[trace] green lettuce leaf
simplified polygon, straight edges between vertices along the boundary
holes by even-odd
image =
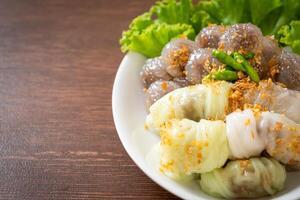
[[[248,22],[249,20],[248,0],[214,0],[210,1],[200,1],[200,9],[204,10],[205,11],[216,21],[221,24],[229,25],[244,22]]]
[[[277,8],[278,8],[283,5],[282,4],[281,0],[253,0],[249,1],[250,5],[249,7],[251,15],[251,19],[252,23],[256,24],[260,24],[264,19],[267,15]]]
[[[153,20],[152,22],[150,13],[147,12],[137,17],[133,20],[129,26],[129,30],[122,33],[122,38],[120,39],[121,49],[124,52],[129,51],[129,46],[132,41],[130,40],[135,36],[133,35],[138,35],[146,28],[152,24],[153,24]]]
[[[266,15],[264,19],[258,24],[255,25],[257,25],[261,28],[264,34],[269,34],[267,35],[275,34],[282,26],[287,24],[291,22],[293,20],[299,20],[300,14],[300,1],[298,0],[281,0],[281,6],[276,8],[276,4],[278,5],[275,0],[273,0],[268,3],[266,3],[265,8],[266,10],[268,7],[273,7],[274,9]]]
[[[190,20],[190,22],[194,28],[196,33],[198,33],[200,32],[202,28],[206,27],[210,24],[216,24],[219,22],[216,20],[208,14],[205,10],[201,9],[201,4],[197,4],[195,7],[195,11],[191,17]]]
[[[300,54],[300,20],[296,21],[292,21],[289,25],[285,25],[281,27],[277,34],[277,37],[280,43],[284,45],[290,46],[293,50],[293,52]]]
[[[191,0],[183,0],[179,1],[175,0],[165,0],[163,1],[158,1],[151,9],[151,13],[157,18],[157,22],[159,22],[171,24],[181,23],[182,24],[190,24],[190,19],[193,14],[194,10],[194,6]]]
[[[232,24],[249,22],[254,24],[260,27],[265,35],[273,34],[283,25],[298,17],[300,10],[300,0],[212,0],[210,1],[200,1],[200,9],[208,13],[210,17],[214,19],[216,23],[227,25],[232,25]]]
[[[192,40],[195,38],[195,33],[197,33],[204,27],[213,22],[209,15],[204,11],[199,10],[192,2],[192,0],[162,0],[164,1],[159,1],[147,12],[135,18],[130,25],[128,30],[123,32],[122,37],[120,40],[121,49],[123,52],[134,51],[141,53],[148,57],[152,57],[159,56],[164,45],[169,42],[172,38],[176,38],[184,36]]]
[[[154,57],[159,56],[162,49],[171,39],[176,38],[182,37],[186,37],[190,39],[195,39],[195,33],[193,27],[189,25],[185,24],[173,24],[159,23],[155,23],[150,25],[146,28],[141,31],[139,30],[130,29],[129,31],[123,33],[123,36],[120,41],[122,47],[122,51],[126,52],[131,51],[139,52],[148,57]]]
[[[288,24],[293,20],[300,20],[300,0],[202,0],[197,2],[190,0],[160,0],[153,5],[149,11],[135,18],[130,25],[128,30],[124,31],[120,40],[121,49],[123,52],[136,51],[149,57],[158,56],[163,46],[173,38],[180,37],[182,35],[194,40],[195,35],[204,27],[210,24],[219,24],[230,25],[238,23],[252,23],[260,27],[264,35],[284,35],[280,37],[289,39],[282,39],[281,45],[291,45],[294,50],[298,52],[298,41],[295,34],[290,34],[288,30],[282,31],[285,29],[293,29],[290,27],[282,28],[281,33],[277,33],[281,27]]]

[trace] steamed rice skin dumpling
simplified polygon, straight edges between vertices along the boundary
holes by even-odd
[[[261,197],[269,195],[273,195],[282,190],[286,179],[286,173],[285,169],[279,162],[275,160],[270,158],[261,157],[259,158],[252,158],[248,160],[244,160],[232,161],[228,162],[223,168],[216,169],[211,172],[201,174],[201,178],[199,182],[202,190],[207,193],[213,196],[221,198],[254,198]]]
[[[262,137],[257,130],[256,126],[257,126],[255,117],[253,111],[249,109],[241,112],[234,112],[226,116],[226,132],[229,146],[231,154],[231,159],[238,159],[249,158],[253,156],[259,156],[264,149],[265,149],[265,145]]]
[[[243,159],[258,156],[260,156],[262,151],[265,150],[272,157],[278,161],[294,169],[300,169],[300,125],[283,115],[272,112],[255,112],[249,108],[243,111],[236,111],[226,116],[226,131],[230,152],[230,159]]]
[[[225,118],[228,107],[228,102],[231,84],[225,81],[221,81],[210,84],[190,86],[183,88],[177,89],[169,93],[163,97],[153,104],[150,108],[150,112],[146,119],[146,127],[150,130],[155,132],[159,132],[161,125],[171,119],[190,119],[195,121],[199,121],[201,119],[222,120]]]
[[[217,121],[201,120],[198,122],[186,119],[180,120],[174,119],[167,122],[163,125],[160,133],[161,137],[160,148],[161,146],[161,162],[160,171],[174,179],[181,179],[188,175],[195,173],[202,173],[211,171],[216,168],[222,167],[228,158],[229,154],[228,144],[227,144],[225,123],[222,121]]]

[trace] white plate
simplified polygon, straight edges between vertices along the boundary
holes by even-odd
[[[114,121],[119,136],[124,147],[129,155],[138,166],[144,173],[163,188],[183,199],[194,200],[199,200],[216,199],[203,193],[195,183],[180,183],[170,179],[162,174],[154,167],[150,165],[146,161],[146,155],[150,150],[159,140],[158,136],[144,130],[143,127],[146,114],[146,110],[144,104],[144,98],[142,85],[139,78],[139,72],[146,59],[145,57],[137,53],[128,53],[124,58],[118,69],[113,88],[112,104]],[[300,172],[293,172],[288,174],[287,182],[283,191],[277,195],[265,199],[287,200],[300,199]]]

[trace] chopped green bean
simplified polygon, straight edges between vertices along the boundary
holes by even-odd
[[[258,73],[254,68],[240,53],[236,52],[233,55],[234,59],[238,62],[241,63],[246,70],[246,75],[247,73],[252,81],[253,79],[253,81],[258,83],[260,80]]]
[[[246,59],[250,59],[254,57],[256,55],[252,52],[250,52],[244,55],[245,60]]]
[[[232,71],[228,70],[221,70],[211,73],[211,76],[210,76],[212,79],[219,80],[233,81],[238,79],[238,77],[237,72]]]
[[[231,71],[235,71],[235,69],[228,65],[227,66],[226,64],[225,69]]]
[[[221,62],[227,65],[228,65],[238,71],[245,71],[245,69],[242,64],[237,62],[236,60],[226,53],[222,51],[217,50],[213,50],[212,55],[216,58]]]

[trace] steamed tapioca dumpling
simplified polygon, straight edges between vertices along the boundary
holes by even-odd
[[[260,105],[266,110],[273,111],[280,114],[283,114],[289,118],[297,123],[300,123],[300,112],[298,112],[300,109],[300,92],[298,91],[288,89],[281,86],[271,81],[266,81],[266,80],[259,83],[258,87],[254,87],[250,89],[244,90],[240,90],[243,94],[243,99],[240,104],[250,104],[254,105],[255,104]]]
[[[284,167],[277,161],[273,159],[269,159],[264,157],[258,158],[252,158],[248,160],[244,160],[232,161],[228,162],[223,168],[216,169],[211,172],[201,174],[201,178],[199,182],[201,187],[203,191],[215,197],[232,199],[233,198],[256,198],[275,194],[283,189],[286,178],[286,172]]]
[[[148,87],[150,88],[146,89],[145,88],[146,106],[149,107],[158,100],[165,95],[170,92],[181,87],[181,85],[173,81],[167,81],[159,80],[154,82]]]
[[[166,71],[166,65],[160,57],[158,57],[154,58],[148,59],[142,68],[140,75],[144,87],[148,88],[150,85],[152,83],[158,80],[163,80],[167,81],[172,79],[172,78]]]
[[[290,89],[296,90],[300,91],[300,57],[299,55],[292,52],[287,49],[284,49],[279,57],[279,65],[278,63],[279,72],[276,80],[284,84]]]
[[[217,59],[212,56],[212,49],[208,48],[200,48],[196,50],[191,54],[187,64],[185,67],[186,78],[190,83],[195,84],[199,84],[206,75],[209,74],[212,69],[218,69],[224,67],[224,64],[220,63]]]
[[[277,42],[274,38],[269,36],[265,36],[262,40],[262,57],[266,58],[264,59],[268,61],[269,61],[273,58],[275,58],[280,55],[280,54],[282,50],[279,46]]]
[[[251,64],[255,67],[258,72],[261,79],[271,78],[274,79],[278,69],[277,70],[279,59],[279,54],[280,56],[282,50],[281,49],[278,45],[274,38],[266,36],[267,37],[263,37],[262,42],[262,50],[261,54],[258,54],[255,58],[250,60]]]
[[[187,39],[173,39],[164,47],[162,51],[161,56],[163,60],[166,64],[166,71],[173,77],[184,77],[184,71],[185,65],[186,65],[190,55],[194,50],[198,48],[198,47],[195,42],[192,41]]]
[[[226,27],[222,25],[210,25],[209,27],[203,28],[197,36],[195,40],[197,44],[198,44],[200,48],[208,48],[206,47],[213,48],[218,48],[218,44],[222,35],[223,35],[226,29]]]
[[[263,35],[260,29],[256,26],[252,24],[248,23],[244,24],[237,24],[233,25],[226,30],[220,39],[219,45],[219,49],[220,48],[227,52],[241,51],[244,52],[252,52],[256,54],[261,53],[262,49],[262,43]]]

